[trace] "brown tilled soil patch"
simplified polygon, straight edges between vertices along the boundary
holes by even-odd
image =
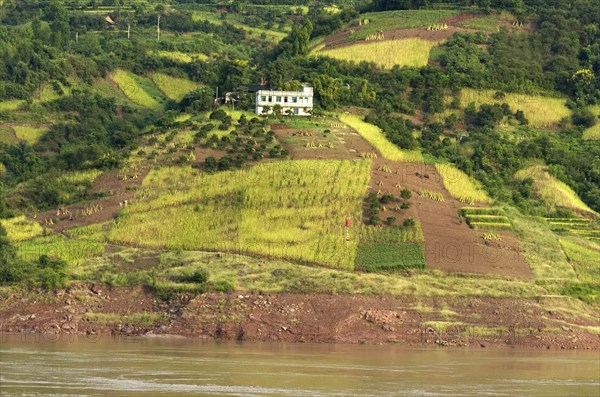
[[[196,146],[194,150],[194,156],[196,157],[196,161],[200,163],[204,163],[207,158],[213,157],[217,160],[226,155],[226,151],[220,150],[207,148],[200,146]]]
[[[388,193],[398,197],[402,188],[406,188],[412,191],[411,208],[399,212],[393,210],[394,204],[389,205],[379,215],[383,221],[389,216],[395,216],[399,225],[406,218],[419,219],[423,228],[427,266],[433,268],[456,272],[490,274],[531,279],[533,275],[523,257],[518,242],[511,232],[500,232],[502,240],[498,242],[485,242],[482,237],[482,232],[471,229],[460,217],[459,210],[466,205],[453,199],[444,187],[440,176],[434,166],[411,163],[404,163],[385,160],[375,149],[351,128],[340,128],[346,133],[346,147],[361,152],[377,152],[379,157],[373,160],[369,189],[380,194]],[[445,202],[440,202],[417,195],[421,189],[439,192],[444,196]],[[382,170],[385,165],[393,172],[386,172]]]
[[[331,133],[324,136],[312,129],[300,129],[290,128],[283,124],[273,125],[272,129],[275,133],[276,138],[289,153],[292,159],[351,159],[360,158],[360,153],[357,149],[357,141],[364,141],[355,131],[351,132],[343,128],[330,127]],[[311,144],[315,147],[307,147],[307,144]],[[307,137],[307,133],[313,134]]]
[[[226,340],[357,343],[388,343],[429,344],[441,346],[546,348],[561,349],[600,349],[600,340],[598,336],[578,326],[594,326],[597,319],[582,319],[565,312],[547,311],[541,302],[523,299],[478,298],[472,297],[434,298],[407,296],[393,296],[385,297],[354,295],[234,293],[228,294],[207,293],[198,296],[178,295],[165,304],[149,290],[138,287],[130,288],[113,288],[99,285],[79,284],[66,291],[47,296],[23,297],[15,294],[0,298],[0,332],[17,333],[74,334],[128,336],[179,335],[190,337]],[[118,319],[107,324],[97,324],[85,313],[108,313],[122,316],[145,312],[160,314],[154,324],[131,324]],[[445,330],[437,329],[431,324],[446,323]]]
[[[125,202],[130,203],[132,202],[135,192],[141,185],[144,178],[147,174],[149,170],[145,169],[139,171],[136,179],[130,177],[124,181],[118,177],[118,172],[115,170],[108,171],[98,177],[88,192],[92,195],[97,194],[106,196],[91,201],[70,206],[66,208],[69,212],[61,211],[59,214],[58,209],[45,212],[38,215],[37,220],[42,226],[50,228],[56,232],[61,232],[74,227],[79,227],[109,221],[115,218],[120,210],[125,206]],[[86,216],[85,212],[93,208],[93,212]]]

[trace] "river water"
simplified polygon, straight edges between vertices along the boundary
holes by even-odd
[[[74,338],[37,335],[3,335],[0,340],[0,396],[7,396],[307,396],[519,396],[600,396],[600,352],[498,350],[442,348],[417,348],[395,345],[374,346],[360,345],[258,343],[220,343],[195,339],[161,338]]]

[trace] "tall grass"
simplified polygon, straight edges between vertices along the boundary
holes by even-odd
[[[0,220],[0,224],[6,229],[7,235],[11,241],[18,242],[31,239],[41,235],[45,232],[43,228],[39,223],[29,219],[25,216],[18,216],[13,218]]]
[[[473,180],[466,174],[451,164],[436,164],[435,166],[442,179],[444,185],[452,197],[463,203],[471,204],[480,203],[489,203],[491,200],[479,183]]]
[[[47,130],[44,128],[39,128],[27,126],[14,126],[12,127],[18,139],[23,140],[32,145],[36,143]]]
[[[147,79],[141,77],[118,68],[117,70],[113,71],[110,77],[119,87],[126,96],[133,102],[141,106],[154,110],[160,110],[164,108],[165,99],[161,92]]]
[[[419,39],[420,38],[409,38],[411,39],[390,40],[369,42],[336,48],[322,50],[316,54],[331,57],[337,59],[355,62],[372,62],[386,69],[391,69],[394,65],[405,66],[422,67],[427,65],[431,49],[437,45],[437,42]]]
[[[348,125],[354,129],[381,153],[384,158],[388,160],[395,161],[422,163],[424,162],[422,154],[418,151],[401,150],[394,144],[387,140],[380,128],[374,125],[367,123],[362,120],[361,116],[348,114],[339,114],[339,120]]]
[[[555,98],[538,95],[530,95],[511,93],[506,93],[504,98],[500,99],[494,99],[495,90],[479,90],[466,88],[461,91],[460,101],[463,108],[472,102],[477,106],[484,104],[498,104],[507,103],[510,107],[512,111],[521,110],[523,111],[531,126],[535,128],[545,128],[554,126],[559,123],[561,119],[570,116],[571,112],[565,105],[566,100],[562,98]]]
[[[354,219],[353,224],[359,224],[362,217],[362,202],[369,179],[370,161],[284,161],[261,164],[247,170],[223,172],[211,175],[196,172],[189,168],[164,168],[152,171],[143,182],[143,188],[134,204],[128,207],[109,235],[114,242],[155,248],[220,250],[242,252],[278,258],[286,258],[334,267],[352,269],[359,235],[352,232],[349,241],[345,240],[344,223],[347,217]]]
[[[199,85],[187,79],[174,77],[168,75],[163,73],[152,73],[150,76],[155,85],[170,99],[177,101],[181,101],[186,94],[199,87]]]
[[[598,215],[597,213],[584,203],[570,187],[550,174],[547,167],[540,165],[532,165],[516,173],[514,178],[521,180],[531,177],[533,181],[533,186],[535,191],[544,202],[548,208],[552,210],[558,207],[563,207]]]

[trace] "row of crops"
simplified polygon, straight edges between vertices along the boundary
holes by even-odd
[[[361,232],[360,240],[355,259],[355,269],[370,272],[385,272],[394,271],[411,268],[423,269],[426,265],[422,241],[423,241],[423,236],[420,225],[418,221],[414,226],[400,227],[365,226]]]
[[[468,225],[473,229],[477,230],[481,229],[490,230],[512,230],[512,225],[509,218],[503,210],[499,208],[461,208],[461,215],[465,218]]]
[[[550,226],[551,230],[557,233],[574,235],[579,237],[586,238],[591,240],[600,241],[600,225],[591,219],[583,218],[545,218],[546,222]]]

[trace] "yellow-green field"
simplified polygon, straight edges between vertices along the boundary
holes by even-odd
[[[64,260],[71,266],[77,266],[82,264],[91,258],[101,255],[104,251],[104,244],[100,242],[91,240],[85,238],[69,239],[62,235],[58,234],[52,234],[45,237],[40,237],[21,242],[17,247],[17,253],[20,258],[27,261],[35,261],[42,255],[46,255]]]
[[[119,69],[113,71],[110,77],[119,87],[124,94],[133,102],[141,106],[154,110],[159,110],[163,109],[165,99],[162,94],[149,80],[136,75],[130,72]]]
[[[600,140],[600,105],[597,105],[589,108],[590,111],[597,117],[596,124],[593,126],[585,130],[583,134],[583,140]]]
[[[44,230],[40,224],[31,220],[24,216],[19,216],[13,218],[0,220],[0,223],[6,230],[8,238],[12,241],[17,242],[28,240],[44,234]]]
[[[546,166],[540,165],[535,165],[526,168],[516,173],[514,178],[521,180],[531,177],[533,181],[533,187],[535,191],[544,202],[548,208],[552,210],[558,207],[570,208],[579,211],[596,214],[593,210],[586,205],[570,187],[550,174]]]
[[[36,144],[40,137],[48,130],[44,128],[39,128],[28,126],[14,126],[12,127],[18,139],[23,140],[30,144]]]
[[[35,100],[41,102],[49,102],[57,99],[65,95],[69,95],[71,91],[70,87],[68,87],[57,81],[54,81],[54,83],[58,83],[58,85],[62,91],[62,94],[54,90],[52,82],[49,82],[41,86],[39,90],[37,91]]]
[[[229,23],[240,29],[244,30],[249,35],[254,38],[264,37],[265,40],[272,43],[277,43],[286,37],[287,33],[282,31],[265,29],[244,24],[241,20],[229,17],[229,18],[224,19]],[[215,24],[223,24],[223,19],[221,19],[221,14],[217,12],[201,11],[194,11],[192,18],[196,21],[205,20]]]
[[[418,151],[401,150],[394,144],[387,140],[380,128],[374,125],[364,122],[361,116],[348,114],[340,114],[339,117],[340,121],[348,125],[357,131],[364,138],[379,151],[384,158],[388,160],[395,161],[410,162],[423,163],[424,161],[422,154]]]
[[[233,251],[321,264],[330,267],[352,269],[358,241],[358,233],[351,234],[350,241],[345,241],[344,224],[346,217],[352,218],[355,225],[362,219],[362,204],[369,178],[370,161],[308,161],[286,161],[261,164],[246,170],[204,174],[189,168],[164,168],[152,171],[143,182],[143,189],[137,194],[135,202],[127,208],[109,235],[113,242],[130,245],[173,249],[199,249]]]
[[[472,102],[477,106],[484,104],[498,104],[507,103],[510,107],[512,111],[522,110],[528,120],[530,125],[535,128],[546,128],[556,126],[562,118],[568,117],[572,114],[565,104],[566,99],[546,97],[537,95],[530,95],[510,93],[506,93],[504,98],[498,100],[493,98],[496,91],[490,90],[462,89],[460,97],[461,106],[465,107]]]
[[[500,27],[498,15],[489,15],[473,18],[468,19],[458,23],[458,26],[468,29],[473,29],[492,32],[498,32]]]
[[[25,101],[23,100],[3,100],[1,101],[0,102],[0,110],[15,110],[25,103]]]
[[[0,143],[10,144],[14,144],[18,142],[18,140],[12,128],[8,127],[0,126]]]
[[[150,76],[155,85],[170,99],[177,101],[181,101],[186,94],[199,87],[199,85],[187,79],[174,77],[168,75],[163,73],[152,73]]]
[[[165,51],[161,50],[156,52],[158,56],[169,59],[176,62],[185,63],[190,63],[196,60],[201,60],[205,61],[208,60],[208,56],[204,54],[198,53],[186,53],[178,51]]]
[[[430,50],[437,45],[437,42],[414,38],[410,39],[375,41],[358,44],[331,49],[322,50],[316,55],[323,55],[342,60],[357,62],[372,62],[385,69],[391,69],[394,65],[419,67],[426,66],[428,62]]]
[[[559,241],[569,260],[574,267],[578,277],[581,281],[588,282],[600,283],[600,247],[591,243],[584,245],[568,239],[560,239]]]
[[[464,203],[470,204],[481,203],[489,203],[491,200],[480,184],[473,180],[463,172],[451,164],[436,164],[436,169],[441,176],[444,185],[452,197]]]

